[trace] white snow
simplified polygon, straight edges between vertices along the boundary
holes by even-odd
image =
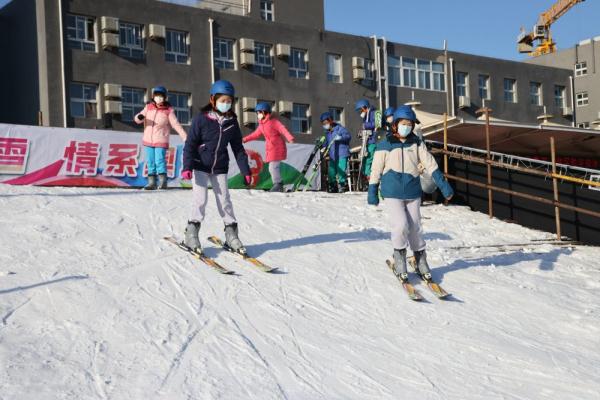
[[[600,399],[600,247],[540,245],[537,239],[551,239],[553,235],[494,220],[463,207],[426,206],[422,208],[430,263],[443,288],[454,294],[454,301],[439,301],[420,284],[416,285],[429,302],[411,303],[384,262],[391,253],[386,213],[368,206],[363,194],[329,195],[320,193],[274,194],[242,190],[232,192],[241,234],[250,252],[286,273],[272,275],[256,270],[242,260],[206,245],[206,253],[241,275],[222,276],[160,238],[169,234],[182,235],[189,211],[191,191],[177,190],[149,193],[136,190],[0,186],[0,399],[503,399]],[[223,233],[212,195],[201,237]],[[526,246],[484,247],[480,245],[530,243]]]

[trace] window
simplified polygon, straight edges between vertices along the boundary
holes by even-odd
[[[588,122],[584,122],[580,123],[577,123],[577,127],[579,128],[586,129],[590,128],[590,123]]]
[[[555,106],[559,108],[563,108],[566,107],[566,90],[565,86],[555,85],[554,88],[554,94]]]
[[[583,61],[584,62],[579,62],[575,64],[575,75],[576,77],[586,75],[587,73],[587,62]]]
[[[216,37],[214,39],[214,62],[216,68],[225,69],[235,69],[234,53],[233,48],[234,40]]]
[[[75,83],[70,83],[70,112],[72,117],[77,118],[98,118],[97,107],[97,85],[93,84]]]
[[[366,86],[370,87],[374,86],[375,81],[375,77],[374,60],[368,59],[364,59],[364,65],[365,77],[363,80],[363,84]]]
[[[417,60],[418,78],[418,87],[422,89],[427,89],[427,90],[431,89],[431,62],[423,60]]]
[[[402,57],[403,81],[402,86],[417,88],[416,75],[416,66],[415,59]]]
[[[401,86],[402,82],[401,81],[401,68],[400,57],[388,56],[388,74],[389,84],[393,86]]]
[[[479,95],[481,99],[490,100],[490,92],[489,87],[490,83],[490,79],[489,75],[479,75],[478,84],[479,82]]]
[[[469,97],[469,81],[468,74],[463,72],[457,72],[456,83],[456,91],[458,96],[462,96]]]
[[[144,51],[142,33],[142,26],[138,24],[126,23],[120,23],[119,25],[120,39],[118,52],[121,56],[138,59],[142,59],[144,56]]]
[[[188,34],[189,33],[180,31],[168,30],[166,31],[165,48],[165,60],[168,62],[180,64],[188,64],[189,51]]]
[[[542,104],[542,84],[537,82],[530,82],[530,102],[532,105],[541,106]]]
[[[122,121],[127,122],[133,122],[135,115],[143,109],[145,105],[144,98],[144,89],[140,89],[128,87],[122,87]]]
[[[327,80],[331,82],[338,83],[342,83],[342,59],[341,55],[333,54],[327,54],[326,58],[327,66]]]
[[[517,82],[515,79],[505,78],[504,81],[504,101],[508,103],[517,103]]]
[[[255,42],[255,63],[253,68],[254,72],[262,75],[271,76],[273,75],[273,62],[271,54],[272,50],[272,46],[270,44]]]
[[[292,47],[291,52],[289,59],[289,76],[296,78],[307,78],[308,72],[307,55],[307,51],[299,49],[293,48]]]
[[[95,37],[94,18],[82,16],[71,15],[67,15],[67,32],[68,44],[70,48],[79,50],[96,52],[96,48]]]
[[[168,95],[168,101],[172,106],[179,122],[183,125],[189,125],[191,122],[190,94],[179,93],[175,93],[171,92]]]
[[[581,92],[576,94],[576,103],[578,107],[585,106],[587,106],[589,103],[588,96],[588,92]]]
[[[309,105],[293,103],[292,120],[292,132],[296,134],[306,134],[310,133],[310,121],[308,115]]]
[[[343,125],[343,108],[333,107],[329,107],[328,110],[331,114],[335,123]]]
[[[261,0],[260,5],[260,10],[261,18],[266,21],[274,21],[274,16],[273,1],[271,0]]]
[[[443,63],[432,62],[433,89],[437,91],[445,91],[445,67]]]

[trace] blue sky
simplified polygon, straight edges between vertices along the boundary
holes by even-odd
[[[556,0],[409,0],[325,0],[325,21],[327,30],[366,36],[376,35],[383,36],[392,41],[434,48],[442,48],[444,39],[448,40],[450,50],[501,58],[519,60],[527,57],[516,52],[516,39],[522,26],[531,29],[541,12],[549,8]],[[600,0],[588,0],[574,7],[554,25],[552,31],[559,49],[571,47],[581,40],[600,35]],[[9,0],[0,0],[0,6],[6,4]]]
[[[434,48],[443,48],[443,39],[447,39],[450,50],[519,61],[527,56],[519,54],[516,49],[516,39],[522,25],[530,30],[537,20],[540,13],[549,8],[556,0],[412,0],[373,0],[369,1],[349,0],[325,0],[325,24],[327,30],[366,36],[376,35],[385,37],[391,41]],[[600,0],[587,0],[573,8],[553,25],[552,32],[559,49],[572,47],[581,40],[600,35]]]

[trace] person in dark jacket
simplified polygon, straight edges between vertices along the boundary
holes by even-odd
[[[247,185],[250,184],[251,174],[247,155],[242,143],[242,135],[236,115],[232,110],[235,92],[233,85],[229,81],[221,80],[213,84],[210,91],[210,101],[193,120],[190,132],[185,143],[183,151],[183,165],[182,178],[189,180],[193,178],[193,202],[192,213],[186,228],[184,244],[198,252],[203,251],[198,237],[200,226],[205,217],[205,211],[208,198],[208,189],[209,181],[215,194],[218,211],[225,225],[226,244],[239,253],[245,254],[246,251],[238,236],[238,226],[227,185],[227,175],[229,167],[228,145],[232,150],[241,173]]]
[[[321,124],[326,133],[326,141],[322,146],[329,147],[328,188],[328,192],[333,193],[342,193],[348,190],[346,171],[350,154],[349,146],[351,139],[351,134],[341,125],[334,122],[333,117],[330,112],[324,112],[320,117]]]

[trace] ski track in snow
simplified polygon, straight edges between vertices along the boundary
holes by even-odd
[[[182,238],[190,207],[191,191],[179,190],[152,192],[117,189],[19,187],[0,185],[0,264],[0,398],[71,399],[398,399],[600,399],[600,302],[600,247],[557,245],[537,242],[554,240],[551,234],[487,218],[464,207],[431,205],[422,208],[429,260],[435,278],[454,296],[452,301],[440,301],[415,279],[415,286],[428,300],[422,304],[410,302],[385,262],[392,252],[386,212],[366,206],[365,194],[328,195],[321,193],[276,194],[244,190],[231,192],[242,238],[251,254],[280,269],[281,274],[266,274],[240,258],[210,246],[208,235],[224,235],[212,194],[200,235],[207,254],[240,275],[224,277],[161,238],[169,234]]]

